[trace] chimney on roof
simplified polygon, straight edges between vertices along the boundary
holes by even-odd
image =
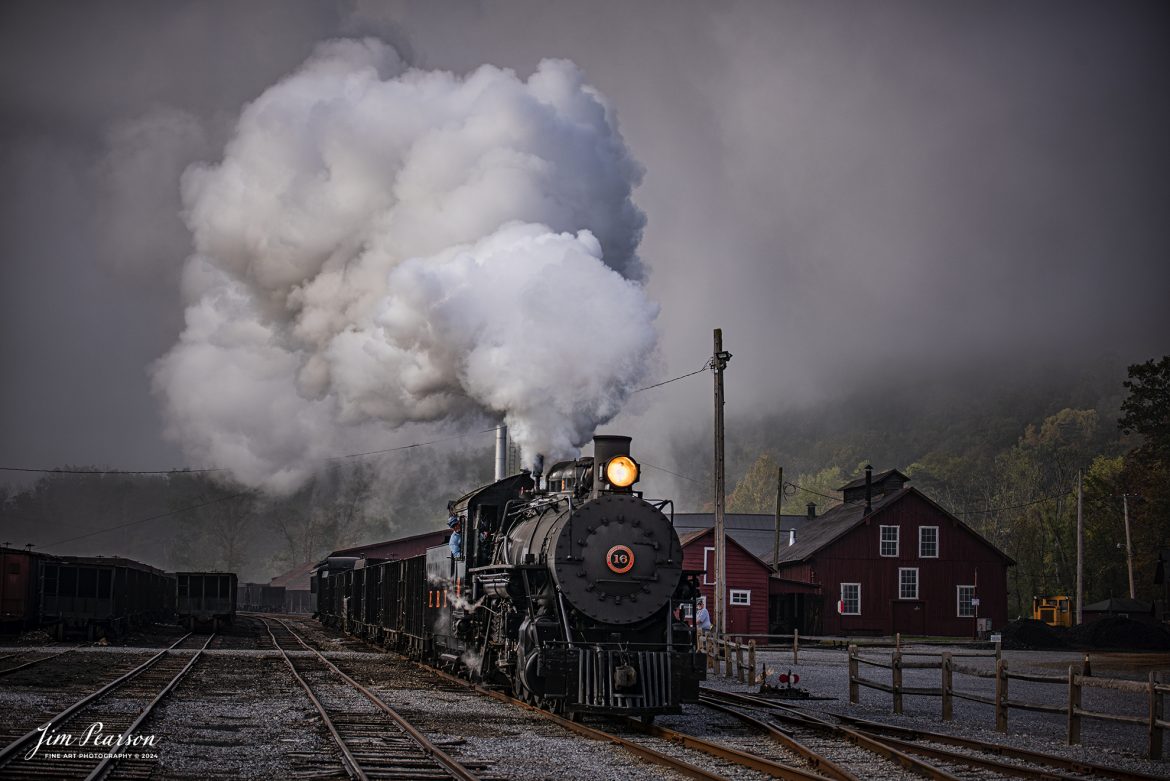
[[[810,501],[807,505],[807,519],[810,520],[815,519],[816,515],[816,503]]]
[[[867,515],[871,513],[872,509],[872,465],[867,464],[865,468],[865,509],[864,514]]]
[[[796,533],[795,529],[789,529],[789,540],[788,545],[791,546],[795,544],[796,540]]]

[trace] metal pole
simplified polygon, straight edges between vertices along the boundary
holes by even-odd
[[[1076,601],[1076,625],[1080,625],[1082,621],[1083,589],[1083,508],[1082,473],[1078,469],[1077,494],[1077,540]]]
[[[726,545],[724,512],[725,482],[724,441],[724,413],[723,372],[731,355],[723,350],[721,329],[714,329],[714,351],[710,366],[714,373],[715,418],[714,425],[714,492],[716,573],[715,578],[715,629],[719,636],[725,635],[727,630],[726,579]]]
[[[778,467],[775,519],[774,544],[772,565],[774,569],[778,569],[778,564],[780,545],[782,518],[783,478],[783,467]]]
[[[1129,495],[1123,493],[1123,510],[1125,533],[1126,554],[1128,571],[1128,575],[1129,595],[1130,599],[1136,599],[1134,574],[1133,567],[1133,554],[1127,500]]]

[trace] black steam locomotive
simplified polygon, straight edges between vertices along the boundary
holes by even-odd
[[[555,464],[541,488],[540,472],[523,472],[475,490],[449,505],[450,523],[463,537],[459,556],[450,545],[434,546],[419,555],[387,561],[347,558],[328,558],[313,574],[320,620],[414,657],[455,670],[473,680],[506,689],[521,699],[574,717],[587,713],[642,716],[679,712],[682,702],[697,702],[699,682],[705,678],[705,657],[696,653],[691,627],[676,617],[675,607],[698,596],[695,573],[683,573],[683,551],[673,526],[671,502],[649,502],[633,489],[640,469],[629,453],[630,437],[597,436],[593,456]]]

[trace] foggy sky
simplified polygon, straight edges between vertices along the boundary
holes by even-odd
[[[179,274],[192,245],[179,214],[178,176],[190,162],[217,162],[241,106],[297,67],[322,39],[373,35],[387,41],[415,66],[465,73],[486,62],[529,76],[543,57],[571,58],[613,107],[628,148],[646,172],[634,199],[648,219],[640,252],[651,298],[659,304],[660,355],[648,357],[661,380],[696,370],[710,353],[712,327],[722,327],[730,352],[728,416],[816,401],[894,375],[910,387],[956,371],[1001,375],[1048,362],[1076,363],[1110,352],[1130,363],[1170,352],[1170,237],[1166,217],[1170,193],[1170,17],[1162,4],[696,3],[666,2],[349,3],[6,3],[0,6],[0,183],[0,466],[82,464],[149,470],[184,464],[184,453],[167,440],[148,372],[183,329]],[[710,381],[700,376],[636,396],[627,412],[604,429],[642,436],[644,460],[656,463],[668,427],[710,425]]]

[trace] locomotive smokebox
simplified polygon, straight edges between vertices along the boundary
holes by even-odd
[[[594,476],[592,497],[596,498],[605,483],[604,466],[612,459],[618,456],[630,456],[630,449],[631,437],[618,435],[596,435],[593,440],[594,446]]]

